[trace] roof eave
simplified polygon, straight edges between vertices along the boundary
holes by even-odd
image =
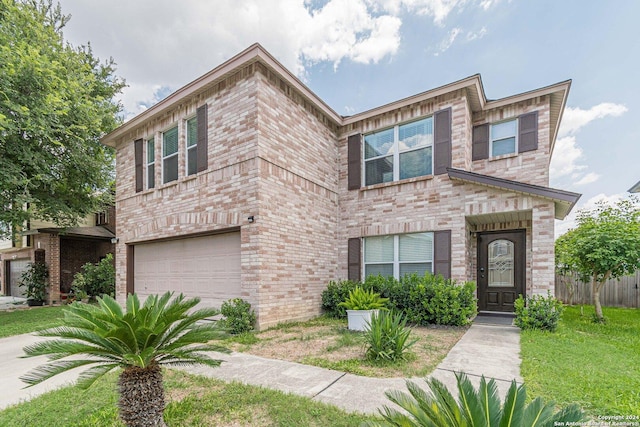
[[[525,194],[547,199],[553,201],[555,206],[555,219],[564,219],[570,212],[580,198],[581,194],[571,192],[557,189],[514,181],[480,174],[453,168],[447,168],[449,179],[462,181],[484,186]]]
[[[640,181],[638,182],[628,190],[628,192],[633,193],[640,193]]]

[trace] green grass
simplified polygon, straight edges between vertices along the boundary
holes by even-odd
[[[63,311],[60,305],[55,307],[36,307],[28,309],[21,309],[5,311],[0,311],[0,338],[16,335],[28,333],[43,329],[62,325]]]
[[[546,400],[553,400],[561,406],[571,403],[578,403],[592,418],[604,415],[640,416],[640,404],[640,309],[604,308],[604,314],[608,321],[604,324],[593,323],[593,307],[586,305],[581,313],[581,307],[567,307],[555,333],[530,330],[521,333],[522,374],[530,396],[541,396]]]
[[[169,426],[245,425],[258,426],[358,426],[361,422],[375,418],[358,414],[349,414],[335,407],[298,396],[258,387],[234,383],[225,383],[221,381],[171,370],[165,372],[165,385],[167,405],[165,412],[165,420]],[[54,427],[61,426],[124,426],[118,419],[117,409],[116,374],[109,374],[86,391],[73,387],[67,387],[45,394],[27,402],[0,411],[0,425],[5,427],[34,425]]]

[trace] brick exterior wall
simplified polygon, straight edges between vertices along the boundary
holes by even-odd
[[[554,202],[532,196],[451,180],[447,174],[414,178],[396,182],[379,184],[351,191],[347,189],[347,136],[371,132],[430,115],[442,109],[452,108],[452,167],[531,184],[547,186],[550,151],[550,98],[546,96],[474,114],[464,88],[340,126],[278,73],[259,61],[237,68],[202,91],[149,118],[115,140],[117,151],[117,296],[123,303],[128,278],[127,245],[229,230],[241,230],[241,293],[256,309],[260,329],[283,321],[309,318],[320,313],[321,293],[331,279],[347,278],[347,242],[348,238],[451,229],[451,276],[460,281],[476,279],[476,239],[472,233],[494,230],[526,229],[526,261],[527,293],[539,293],[554,289],[553,242]],[[539,130],[537,151],[494,159],[471,161],[473,125],[517,116],[534,110],[538,112]],[[208,170],[185,177],[185,123],[204,102],[208,104]],[[156,188],[135,192],[134,139],[156,137],[155,168]],[[178,124],[180,145],[178,181],[162,184],[161,132]],[[522,212],[521,219],[502,222],[476,221],[478,217],[504,212]],[[254,224],[246,220],[254,215]]]

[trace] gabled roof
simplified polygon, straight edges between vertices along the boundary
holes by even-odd
[[[296,91],[314,105],[330,120],[340,127],[376,115],[397,109],[410,104],[462,89],[466,91],[472,111],[476,112],[496,108],[545,95],[550,95],[551,99],[550,123],[552,152],[571,82],[567,80],[550,86],[495,100],[490,100],[486,98],[480,75],[476,74],[458,81],[351,116],[341,116],[316,95],[300,80],[269,53],[260,44],[256,43],[207,73],[181,88],[142,113],[133,118],[102,138],[101,143],[115,148],[115,140],[149,120],[158,117],[166,111],[182,103],[184,99],[196,96],[240,69],[252,63],[259,62],[274,72]]]
[[[640,193],[640,181],[639,181],[627,191],[631,192],[629,193]]]
[[[552,200],[555,205],[555,219],[564,219],[569,212],[570,212],[581,196],[580,194],[562,190],[494,177],[476,173],[453,168],[447,168],[448,175],[450,179],[471,183],[488,187],[496,188],[547,199]]]

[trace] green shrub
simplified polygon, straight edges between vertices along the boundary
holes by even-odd
[[[104,295],[115,297],[115,268],[112,254],[107,254],[99,263],[95,264],[91,263],[87,263],[82,266],[82,272],[76,274],[72,285],[74,292],[83,291],[90,297],[96,297]]]
[[[411,330],[406,327],[406,320],[402,314],[384,311],[376,313],[372,313],[371,319],[366,330],[364,337],[367,344],[366,356],[369,360],[384,361],[395,361],[404,359],[404,352],[418,340],[409,341]]]
[[[49,271],[47,266],[45,263],[37,262],[29,262],[27,268],[23,271],[18,287],[25,287],[26,289],[25,293],[28,299],[32,299],[38,301],[44,301],[46,298],[47,280],[49,276]]]
[[[356,282],[348,280],[342,280],[338,281],[331,281],[322,293],[322,308],[328,316],[336,318],[346,318],[346,309],[338,304],[342,303],[349,296],[349,292],[355,289],[358,284]]]
[[[467,324],[472,316],[476,314],[477,308],[475,297],[475,286],[473,282],[467,282],[462,286],[454,284],[449,281],[438,281],[432,284],[433,294],[426,307],[430,323],[442,325],[461,326]]]
[[[371,289],[366,290],[359,286],[356,286],[356,288],[349,292],[348,297],[342,302],[337,305],[343,307],[347,310],[367,310],[386,309],[386,302],[389,300],[380,296],[380,294]]]
[[[516,316],[515,324],[522,329],[538,329],[542,330],[555,331],[562,312],[564,308],[561,302],[559,301],[548,292],[547,296],[537,295],[524,298],[520,295],[514,304]]]
[[[221,313],[225,318],[221,321],[223,326],[232,334],[237,335],[253,330],[256,319],[255,312],[251,308],[250,303],[240,298],[236,298],[230,300],[224,301],[221,307]]]

